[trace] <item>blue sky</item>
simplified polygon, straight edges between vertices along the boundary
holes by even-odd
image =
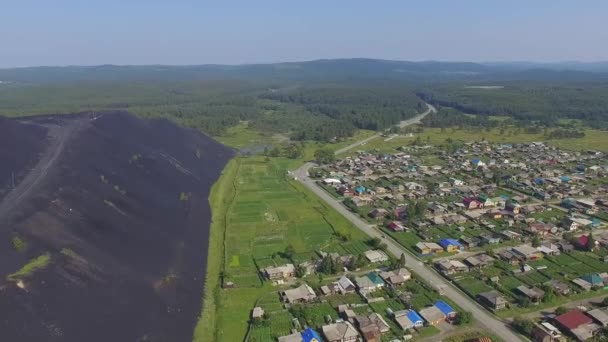
[[[0,12],[0,67],[49,65],[142,64],[235,64],[309,60],[323,58],[365,57],[404,60],[489,61],[559,61],[572,60],[589,61],[608,60],[608,1],[600,0],[571,1],[551,0],[514,0],[504,1],[482,0],[320,1],[256,1],[124,0],[3,0]]]

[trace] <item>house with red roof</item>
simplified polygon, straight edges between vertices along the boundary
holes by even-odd
[[[587,245],[589,240],[589,235],[581,235],[576,241],[576,245],[581,249],[587,249]],[[599,246],[599,245],[598,241],[595,241],[595,247]]]
[[[395,232],[402,232],[406,230],[405,226],[400,222],[396,221],[391,221],[387,226],[387,227]]]
[[[468,197],[463,199],[463,203],[467,209],[471,210],[472,209],[479,209],[483,208],[483,204],[479,201],[477,199],[470,197]]]
[[[571,310],[556,317],[555,316],[555,321],[561,328],[577,338],[582,341],[592,337],[595,331],[602,327],[594,323],[592,318],[582,312],[578,310]]]

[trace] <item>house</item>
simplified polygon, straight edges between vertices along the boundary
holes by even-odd
[[[453,186],[462,186],[464,185],[464,181],[451,177],[450,176],[449,181]]]
[[[402,310],[394,313],[394,318],[398,325],[404,330],[416,328],[421,328],[424,324],[424,320],[416,311],[412,310]]]
[[[364,254],[367,260],[372,263],[377,263],[387,261],[389,260],[388,256],[383,251],[379,250],[369,250],[364,252]]]
[[[293,332],[292,334],[284,336],[278,337],[278,342],[303,342],[302,334],[298,332]]]
[[[580,340],[583,341],[593,336],[593,322],[592,318],[586,315],[582,312],[578,310],[571,310],[558,316],[554,319],[558,326],[576,337]]]
[[[581,235],[576,241],[576,243],[577,247],[584,250],[588,249],[589,239],[589,235]],[[592,248],[594,249],[598,247],[599,245],[599,243],[596,239],[594,242],[595,246]]]
[[[388,211],[386,209],[382,208],[375,208],[368,213],[368,216],[375,219],[381,219],[388,215]]]
[[[445,320],[447,316],[437,307],[433,305],[434,306],[427,307],[419,311],[421,317],[430,325],[434,326]]]
[[[469,269],[465,264],[458,260],[442,260],[438,262],[435,265],[438,270],[444,274],[448,275],[461,272],[467,272]]]
[[[439,300],[433,305],[436,307],[449,319],[452,319],[456,317],[457,313],[450,305],[445,302],[441,300]]]
[[[370,272],[364,276],[355,278],[355,282],[360,291],[365,292],[372,292],[385,286],[384,281],[379,277],[377,273]]]
[[[476,237],[471,237],[461,236],[459,240],[466,249],[477,247],[481,242],[481,239],[480,239]]]
[[[317,297],[314,291],[310,286],[306,284],[302,284],[302,285],[296,288],[287,290],[281,292],[281,296],[286,303],[305,303],[309,302],[314,301]]]
[[[506,299],[502,295],[501,293],[493,289],[492,291],[481,293],[477,295],[477,300],[484,305],[493,309],[498,310],[506,308],[507,303]]]
[[[507,204],[506,202],[505,208],[506,210],[511,212],[514,214],[519,214],[521,210],[521,206],[519,203],[513,202],[508,202]]]
[[[261,307],[254,307],[254,308],[252,311],[252,316],[251,314],[252,319],[256,320],[264,318],[263,317],[265,312],[264,311]]]
[[[463,199],[463,203],[467,209],[471,210],[474,209],[479,209],[483,208],[483,204],[476,199],[474,198],[468,197]]]
[[[351,197],[355,195],[355,191],[350,188],[345,186],[341,186],[337,191],[341,196],[347,197]]]
[[[590,316],[596,322],[604,327],[608,326],[608,313],[604,310],[606,309],[595,309],[588,311],[586,314]]]
[[[532,336],[534,341],[539,342],[558,342],[565,341],[562,334],[556,327],[551,324],[547,322],[543,322],[536,324],[532,331]]]
[[[360,186],[357,186],[354,190],[356,195],[361,195],[365,193],[366,189],[364,186],[358,185]]]
[[[372,342],[380,342],[382,334],[390,331],[390,327],[386,321],[378,314],[375,312],[367,316],[356,316],[354,319],[365,341]]]
[[[593,287],[601,287],[605,284],[602,278],[599,274],[593,274],[588,274],[581,277],[579,278],[589,283]]]
[[[477,168],[480,167],[484,167],[487,165],[484,162],[479,159],[472,159],[471,162],[472,165]]]
[[[286,280],[295,277],[295,266],[292,264],[286,264],[286,265],[275,267],[271,267],[265,268],[263,272],[266,277],[270,280]]]
[[[496,203],[493,200],[493,199],[486,195],[479,195],[477,199],[483,206],[484,207],[494,207]]]
[[[416,249],[420,254],[425,255],[433,254],[443,252],[443,248],[437,244],[436,243],[428,242],[418,242],[415,246]]]
[[[582,288],[583,290],[588,291],[592,289],[592,285],[588,282],[580,278],[575,278],[577,279],[573,279],[572,282]]]
[[[399,268],[401,269],[390,271],[380,273],[380,277],[387,283],[391,285],[397,286],[401,285],[411,278],[411,274],[408,270],[404,268]]]
[[[518,264],[520,260],[518,256],[513,253],[512,251],[507,250],[503,250],[499,252],[496,254],[500,257],[499,258],[513,265]]]
[[[536,287],[529,287],[522,285],[516,288],[518,291],[531,301],[537,303],[535,302],[540,302],[545,294],[546,293],[542,290]]]
[[[356,329],[351,323],[347,321],[339,322],[323,326],[322,329],[325,340],[329,342],[345,342],[352,341],[354,342],[359,340],[360,336],[359,332]]]
[[[439,241],[439,245],[447,252],[451,252],[460,251],[464,250],[464,247],[457,240],[453,239],[442,239]]]
[[[486,267],[490,265],[494,262],[495,259],[491,257],[486,254],[479,254],[481,255],[472,256],[465,259],[464,258],[464,263],[469,265],[471,267],[469,268],[474,268],[478,269]]]
[[[401,232],[406,231],[406,230],[405,226],[401,223],[397,221],[392,221],[387,225],[387,229],[388,228],[395,232]]]
[[[545,242],[539,246],[538,250],[545,255],[555,256],[560,254],[560,250],[559,246],[550,242]]]
[[[522,246],[513,247],[511,250],[513,254],[524,260],[536,260],[542,258],[542,254],[535,248],[528,245],[520,245]]]
[[[348,277],[344,276],[342,276],[338,281],[334,283],[334,287],[338,293],[342,294],[346,294],[355,293],[356,291],[356,287]]]
[[[501,241],[500,237],[494,236],[489,234],[485,234],[480,236],[481,240],[481,244],[485,245],[486,244],[497,244],[501,242]]]

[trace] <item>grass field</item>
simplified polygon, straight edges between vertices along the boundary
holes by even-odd
[[[425,128],[423,132],[415,134],[411,137],[403,136],[396,137],[387,141],[383,138],[378,138],[371,141],[365,145],[351,151],[352,154],[357,150],[372,150],[376,149],[382,152],[394,152],[398,147],[410,145],[419,135],[423,143],[440,144],[444,143],[448,137],[456,141],[469,142],[485,140],[500,143],[523,143],[535,141],[546,141],[550,144],[564,149],[577,150],[593,149],[608,152],[608,132],[586,129],[584,138],[564,139],[556,139],[548,140],[541,134],[512,133],[510,136],[508,133],[501,135],[499,129],[494,129],[487,131],[482,129],[474,130],[468,130],[453,128],[447,128],[442,132],[440,128]]]

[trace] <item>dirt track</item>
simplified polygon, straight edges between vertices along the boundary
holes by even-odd
[[[65,147],[66,143],[75,132],[82,128],[88,119],[83,118],[72,120],[63,125],[50,125],[48,132],[48,136],[50,143],[40,158],[39,162],[17,186],[0,201],[0,222],[4,222],[14,209],[25,199],[35,191],[36,186],[40,184]]]

